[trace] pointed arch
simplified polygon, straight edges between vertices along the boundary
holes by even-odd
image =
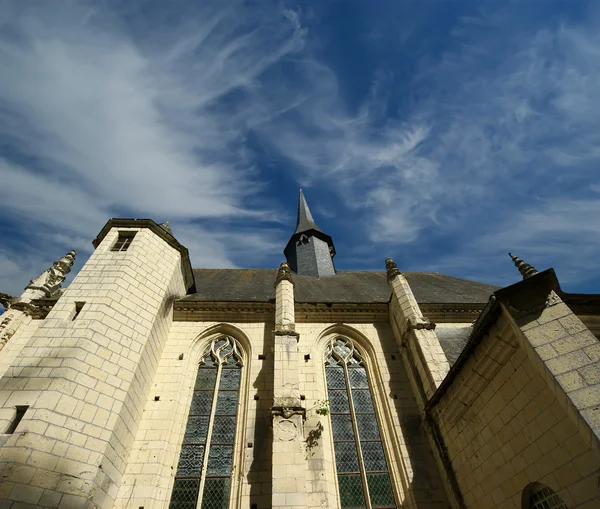
[[[553,489],[539,482],[532,482],[525,487],[522,493],[521,504],[523,509],[568,509],[567,505]]]
[[[395,482],[391,474],[390,461],[393,451],[383,445],[391,441],[385,439],[381,404],[378,387],[382,385],[376,364],[374,350],[368,339],[359,331],[349,325],[337,324],[326,328],[317,339],[317,345],[323,354],[322,360],[328,395],[333,446],[341,508],[396,508],[397,500]]]
[[[186,370],[191,385],[188,399],[188,414],[179,448],[178,460],[169,507],[175,509],[218,508],[239,507],[241,499],[241,483],[234,473],[243,471],[243,449],[240,444],[245,443],[245,419],[248,396],[248,366],[251,355],[250,340],[243,331],[237,327],[226,323],[220,323],[207,328],[192,341],[187,355]]]

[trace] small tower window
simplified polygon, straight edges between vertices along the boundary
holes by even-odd
[[[129,247],[131,243],[137,232],[135,231],[118,231],[118,238],[116,242],[113,246],[111,250],[114,251],[126,251]]]
[[[75,310],[73,315],[72,320],[75,320],[79,315],[83,308],[85,304],[85,302],[75,302]]]
[[[22,405],[16,406],[16,413],[9,427],[6,432],[6,434],[12,434],[20,423],[29,407],[28,405]]]
[[[309,239],[306,235],[302,234],[297,243],[298,247],[299,246],[303,244],[307,244],[309,243]]]

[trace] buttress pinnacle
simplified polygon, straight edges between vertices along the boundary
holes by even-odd
[[[521,259],[515,256],[511,253],[508,253],[514,264],[522,275],[524,280],[539,273],[533,266],[525,262]]]

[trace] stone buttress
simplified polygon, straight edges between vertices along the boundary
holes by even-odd
[[[406,278],[401,274],[393,260],[387,258],[386,263],[388,281],[392,290],[392,294],[389,306],[390,320],[397,342],[406,355],[404,356],[409,373],[413,374],[417,399],[422,407],[440,385],[449,371],[449,364],[434,330],[436,325],[424,317],[415,298]]]
[[[298,336],[295,331],[294,304],[294,285],[291,272],[285,261],[279,269],[275,283],[276,291],[276,316],[274,336],[274,376],[272,417],[273,431],[272,466],[272,508],[307,507],[306,487],[306,471],[304,445],[304,430],[305,410],[302,406],[300,398]]]

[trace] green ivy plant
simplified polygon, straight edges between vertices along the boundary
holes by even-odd
[[[326,416],[329,414],[329,400],[318,400],[313,408],[314,410],[315,408],[315,413],[319,415]]]

